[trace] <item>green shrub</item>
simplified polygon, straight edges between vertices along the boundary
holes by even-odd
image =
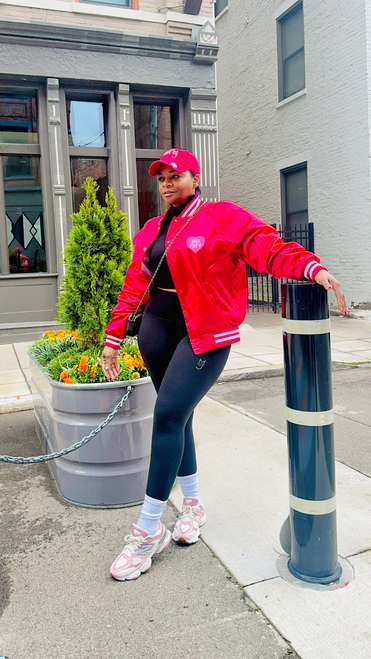
[[[99,185],[89,176],[82,186],[86,194],[78,212],[72,215],[74,225],[69,235],[64,257],[66,273],[63,279],[61,293],[57,303],[58,315],[57,319],[68,330],[78,330],[79,338],[84,346],[102,345],[104,337],[104,328],[108,323],[111,311],[115,305],[131,258],[132,244],[127,232],[126,216],[122,211],[116,212],[117,204],[111,187],[106,194],[106,207],[101,207],[95,196]]]

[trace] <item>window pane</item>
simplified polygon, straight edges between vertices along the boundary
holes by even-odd
[[[299,91],[305,87],[305,79],[304,56],[304,51],[301,51],[284,63],[284,96],[285,98]]]
[[[283,57],[284,59],[291,55],[298,50],[304,47],[303,9],[301,8],[287,18],[282,20],[282,35]]]
[[[215,3],[215,17],[219,15],[219,13],[228,6],[228,0],[216,0]]]
[[[0,142],[5,143],[38,144],[37,123],[37,107],[36,96],[10,95],[0,96]]]
[[[81,2],[90,3],[92,4],[109,5],[126,7],[130,8],[131,6],[131,0],[81,0]]]
[[[85,147],[106,147],[104,121],[104,117],[103,102],[98,102],[67,100],[66,103],[67,115],[68,137],[70,146]]]
[[[105,206],[105,196],[108,190],[107,163],[106,159],[90,159],[73,157],[71,160],[71,173],[72,191],[73,211],[77,212],[85,196],[85,192],[81,187],[82,183],[90,176],[98,183],[99,187],[97,194],[97,198],[101,206]]]
[[[298,211],[306,210],[308,206],[307,195],[307,172],[305,168],[286,174],[286,203],[287,213],[294,213]]]
[[[161,214],[165,212],[166,206],[158,191],[158,182],[157,177],[152,177],[147,173],[152,160],[137,160],[137,172],[138,194],[139,207],[140,227],[142,228],[146,221],[151,218]]]
[[[171,107],[163,105],[135,105],[134,106],[135,140],[136,148],[147,149],[161,149],[166,150],[172,148],[172,124]]]
[[[40,158],[25,156],[2,156],[6,214],[6,222],[9,256],[10,273],[47,272],[46,264],[40,171]]]

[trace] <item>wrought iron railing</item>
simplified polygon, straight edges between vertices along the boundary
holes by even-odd
[[[287,279],[277,279],[265,273],[258,273],[249,266],[247,266],[247,280],[248,290],[247,311],[250,312],[271,310],[275,313],[279,310],[281,302],[280,294],[281,284],[290,281]],[[299,243],[308,251],[314,252],[314,234],[313,223],[307,223],[309,224],[297,226],[291,229],[286,227],[278,229],[278,231],[284,241],[289,242],[293,241]],[[275,228],[277,226],[271,225]]]

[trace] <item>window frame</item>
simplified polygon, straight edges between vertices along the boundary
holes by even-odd
[[[109,6],[127,9],[131,9],[138,10],[138,0],[128,0],[129,4],[127,5],[121,4],[122,0],[76,0],[82,4],[96,4],[104,6]]]
[[[303,1],[299,0],[299,2],[294,3],[289,9],[277,18],[277,38],[278,72],[278,103],[285,100],[305,89],[306,83],[305,56],[305,46],[304,23],[304,14]],[[303,46],[286,58],[283,57],[283,26],[287,19],[300,10],[301,10],[303,21]],[[285,67],[285,63],[300,52],[303,52],[304,60],[304,82],[302,87],[289,94],[286,94],[285,85],[285,78],[284,73]]]
[[[2,160],[1,156],[34,156],[40,158],[41,193],[43,212],[43,228],[45,244],[46,271],[34,273],[10,273],[6,222],[0,222],[0,254],[7,257],[0,256],[0,279],[19,278],[42,277],[56,274],[55,232],[52,193],[52,184],[49,164],[49,142],[47,116],[47,106],[45,85],[39,84],[34,84],[30,82],[4,83],[0,86],[0,97],[7,95],[36,95],[38,130],[38,144],[10,143],[0,143],[0,212],[6,219],[6,210]]]
[[[309,225],[308,192],[308,165],[307,161],[303,161],[292,166],[280,170],[281,184],[281,224],[284,229],[292,228],[290,224],[288,224],[287,219],[288,216],[287,211],[287,176],[296,172],[306,170],[307,203],[307,209],[302,211],[297,211],[296,214],[305,213],[307,214],[307,218],[303,225]]]
[[[116,105],[114,89],[88,88],[75,87],[67,85],[60,87],[60,104],[64,168],[65,176],[67,223],[68,233],[72,228],[71,214],[74,212],[73,205],[71,175],[71,157],[77,157],[90,159],[99,158],[107,160],[107,167],[108,185],[113,188],[118,207],[121,207],[118,148]],[[106,147],[85,147],[70,146],[68,139],[67,112],[66,100],[93,101],[104,102],[104,126],[106,142]]]
[[[215,19],[222,15],[228,8],[229,2],[229,0],[214,0],[214,17]],[[220,8],[219,10],[219,2],[224,5]]]
[[[184,91],[175,91],[173,93],[163,90],[158,90],[144,91],[140,88],[136,89],[131,90],[130,98],[131,134],[132,144],[134,145],[133,152],[133,159],[132,163],[134,175],[134,204],[135,214],[139,231],[140,225],[138,190],[137,169],[137,161],[149,159],[156,160],[164,153],[164,149],[140,149],[135,147],[134,104],[150,105],[154,105],[158,104],[171,106],[173,124],[172,131],[173,147],[187,148],[187,137],[185,123],[185,119],[186,97]]]

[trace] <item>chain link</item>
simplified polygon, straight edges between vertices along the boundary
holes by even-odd
[[[74,444],[73,445],[58,452],[54,452],[50,454],[30,457],[19,457],[4,455],[0,455],[0,462],[3,462],[17,464],[29,464],[40,463],[55,459],[68,454],[80,448],[86,444],[92,439],[106,426],[107,426],[120,410],[125,402],[127,401],[135,388],[129,385],[126,392],[119,403],[116,406],[108,415],[106,419],[94,430],[90,434]]]

